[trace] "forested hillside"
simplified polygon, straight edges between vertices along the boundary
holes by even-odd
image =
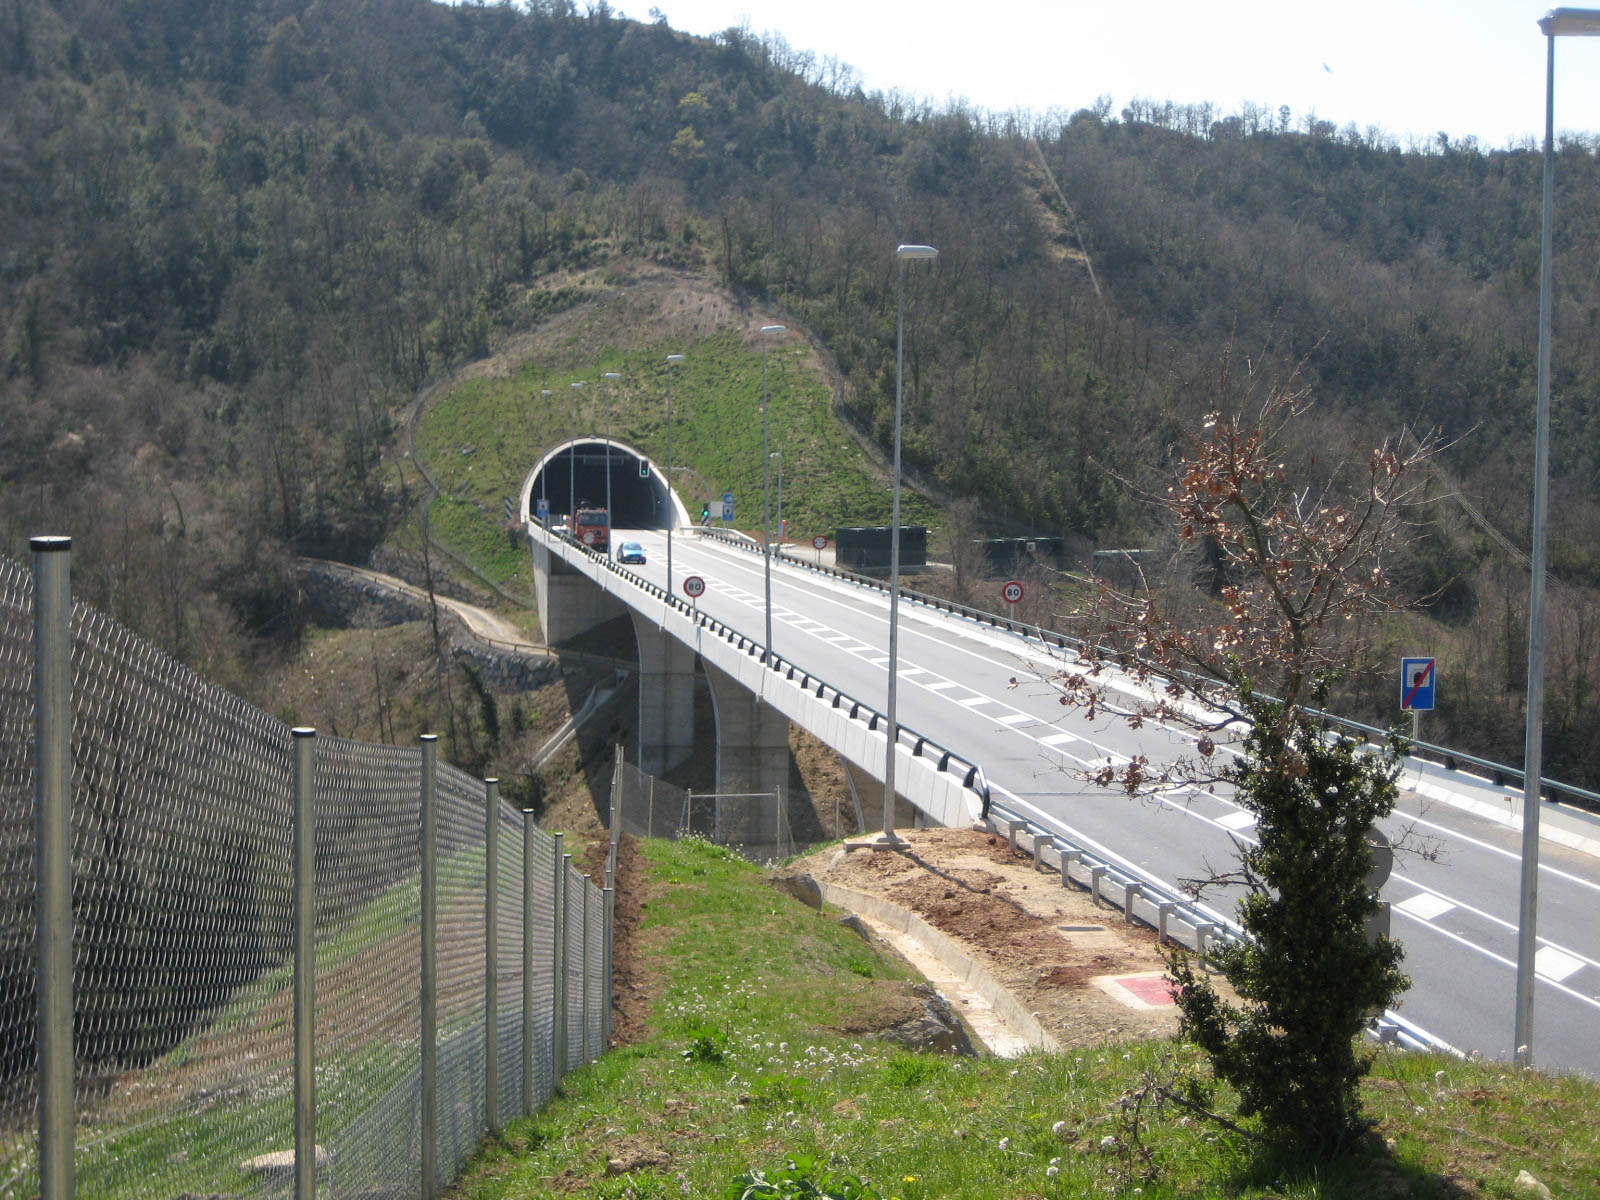
[[[1152,483],[1199,415],[1295,368],[1318,401],[1304,428],[1303,467],[1405,425],[1442,435],[1436,507],[1404,572],[1425,611],[1374,640],[1372,652],[1439,650],[1445,709],[1429,734],[1511,761],[1519,758],[1526,570],[1512,551],[1528,542],[1538,252],[1539,156],[1531,147],[1411,146],[1264,105],[1233,112],[1149,102],[1025,118],[986,115],[862,91],[851,69],[735,29],[708,41],[616,16],[604,2],[447,7],[418,0],[143,0],[5,0],[0,23],[0,547],[17,555],[30,531],[68,531],[77,538],[79,591],[220,679],[241,678],[253,646],[296,634],[290,555],[311,552],[360,559],[399,519],[415,481],[391,448],[397,418],[419,385],[611,283],[650,269],[699,273],[808,325],[846,375],[846,405],[885,441],[892,416],[896,242],[930,241],[942,257],[910,271],[907,455],[1003,530],[1071,533],[1077,545],[1164,545],[1128,484]],[[1593,721],[1600,354],[1600,163],[1590,140],[1563,144],[1558,179],[1554,592],[1550,771],[1600,779]],[[1389,711],[1388,681],[1346,697],[1369,717]]]

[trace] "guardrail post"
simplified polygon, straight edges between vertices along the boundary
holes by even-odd
[[[566,1072],[567,1060],[567,1023],[566,936],[567,880],[571,856],[564,853],[564,833],[556,832],[554,836],[555,873],[553,893],[553,955],[552,968],[554,977],[553,1080],[559,1082]]]
[[[1091,868],[1090,890],[1092,902],[1098,904],[1101,898],[1100,891],[1100,881],[1109,869],[1101,864]]]
[[[1158,945],[1164,945],[1168,939],[1168,925],[1170,917],[1177,905],[1169,901],[1163,901],[1158,906]]]
[[[1008,838],[1010,851],[1015,854],[1018,848],[1018,834],[1027,827],[1026,821],[1008,821]]]
[[[1043,853],[1046,838],[1042,832],[1034,836],[1033,849],[1033,864],[1035,872],[1041,870],[1044,864]]]
[[[292,730],[293,744],[294,818],[293,844],[294,904],[293,1024],[294,1032],[294,1200],[314,1200],[316,1160],[314,1070],[315,831],[314,820],[314,729],[298,726]]]
[[[487,1128],[492,1135],[500,1129],[499,1109],[498,950],[498,889],[499,863],[498,846],[499,780],[492,777],[485,779],[485,973],[485,1111]]]
[[[1060,869],[1062,886],[1072,886],[1072,882],[1070,875],[1070,867],[1082,859],[1082,851],[1065,845],[1060,845]]]
[[[438,735],[423,733],[420,737],[422,756],[420,815],[421,871],[421,1059],[420,1131],[421,1189],[423,1200],[435,1200],[437,1193],[437,905],[438,879],[436,845],[436,783]]]
[[[41,1200],[70,1200],[75,1194],[75,1105],[72,973],[72,862],[71,858],[72,754],[71,592],[70,588],[71,538],[46,535],[29,539],[34,558],[36,743],[37,932],[39,1083],[39,1160]]]
[[[534,1060],[533,1056],[534,1028],[534,912],[535,824],[532,810],[523,810],[523,885],[522,1006],[522,1041],[521,1066],[524,1115],[532,1115],[535,1110],[534,1094]]]
[[[1124,914],[1126,923],[1132,923],[1134,919],[1134,901],[1143,894],[1143,885],[1135,880],[1126,885],[1124,900]]]

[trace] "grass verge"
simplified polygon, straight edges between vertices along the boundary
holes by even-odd
[[[811,1178],[858,1176],[877,1198],[998,1197],[1014,1200],[1089,1196],[1295,1198],[1513,1197],[1519,1170],[1528,1170],[1559,1196],[1600,1196],[1600,1137],[1593,1119],[1600,1091],[1593,1082],[1382,1049],[1364,1094],[1379,1130],[1363,1152],[1315,1168],[1256,1153],[1250,1144],[1191,1114],[1143,1112],[1136,1125],[1127,1097],[1178,1067],[1204,1073],[1192,1049],[1165,1043],[1121,1044],[1078,1053],[974,1061],[909,1053],[868,1032],[903,988],[903,968],[878,958],[831,916],[817,913],[762,885],[760,871],[704,843],[644,843],[649,883],[637,952],[642,975],[661,981],[648,1037],[568,1077],[548,1109],[512,1124],[480,1154],[451,1192],[469,1200],[576,1195],[623,1198],[739,1196],[733,1181],[755,1169],[771,1176],[794,1156]],[[753,1196],[841,1195],[845,1192],[776,1189]],[[1219,1089],[1213,1105],[1229,1113],[1233,1100]]]

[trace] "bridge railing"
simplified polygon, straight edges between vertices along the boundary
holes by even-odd
[[[905,600],[985,625],[1006,630],[1044,646],[1065,650],[1082,650],[1083,639],[901,586],[900,595]],[[1432,762],[1452,772],[1461,770],[1461,764],[1469,764],[1482,772],[1486,780],[1496,786],[1506,786],[1509,780],[1523,785],[1525,778],[1524,770],[1435,744],[1409,738],[1410,756]],[[1551,803],[1564,802],[1600,814],[1600,793],[1541,775],[1540,792]],[[813,562],[780,551],[774,555],[785,563],[879,591],[888,591],[888,585],[881,579]],[[1308,710],[1330,728],[1341,730],[1366,742],[1380,744],[1390,735],[1384,729],[1330,712]],[[717,528],[700,528],[698,533],[754,554],[762,553],[760,542],[741,533]]]

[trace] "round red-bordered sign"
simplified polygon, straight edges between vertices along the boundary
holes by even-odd
[[[1001,591],[1002,598],[1006,603],[1013,604],[1019,603],[1024,595],[1024,589],[1022,584],[1015,580],[1010,580],[1003,585]]]
[[[812,540],[813,549],[820,550],[826,548],[828,541],[825,535],[816,535]]]
[[[685,578],[682,585],[684,593],[691,598],[697,598],[704,594],[706,587],[704,579],[696,575],[692,575]]]

